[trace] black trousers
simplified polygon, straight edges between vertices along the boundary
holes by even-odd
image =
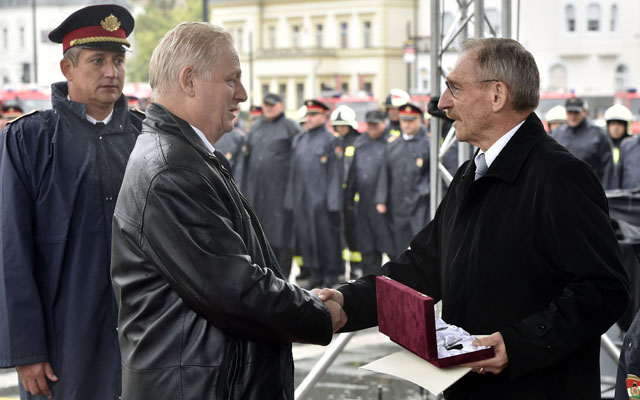
[[[291,272],[293,257],[293,250],[288,248],[283,248],[271,247],[277,259],[279,265],[281,269],[286,280],[289,281],[289,277]]]

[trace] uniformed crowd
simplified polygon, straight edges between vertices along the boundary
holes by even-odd
[[[332,110],[322,101],[315,99],[306,101],[299,114],[303,117],[296,121],[285,118],[282,98],[272,92],[264,96],[260,116],[253,108],[249,132],[244,134],[238,127],[215,144],[228,158],[233,168],[234,178],[258,215],[285,275],[289,277],[294,255],[302,270],[296,281],[307,287],[332,286],[345,277],[345,261],[349,260],[353,277],[374,272],[381,266],[383,253],[392,258],[404,251],[413,237],[429,220],[430,164],[430,144],[423,110],[410,102],[409,94],[400,89],[392,89],[381,110],[371,110],[366,115],[366,133],[359,133],[355,110],[344,104]],[[450,172],[456,172],[455,159]]]
[[[631,135],[633,116],[630,110],[622,104],[616,104],[608,108],[604,114],[604,128],[587,117],[588,106],[584,100],[578,97],[568,98],[564,106],[556,106],[547,112],[546,117],[549,127],[549,132],[552,137],[576,156],[591,166],[606,190],[621,189],[634,189],[640,187],[640,135]]]
[[[456,117],[464,142],[483,144],[466,112],[476,106],[486,107],[488,89],[503,103],[486,116],[513,129],[506,134],[492,125],[484,130],[503,139],[496,154],[489,145],[459,169],[455,148],[444,159],[445,166],[455,177],[441,215],[429,225],[430,143],[424,111],[401,89],[392,89],[380,110],[366,112],[366,133],[357,132],[356,112],[345,104],[333,110],[319,99],[306,100],[295,121],[285,117],[283,98],[270,92],[250,113],[251,124],[246,134],[237,124],[238,104],[247,99],[230,33],[206,23],[182,23],[168,32],[155,49],[150,62],[150,80],[155,99],[145,114],[128,109],[123,93],[125,52],[135,20],[123,6],[96,4],[76,11],[48,35],[64,49],[60,68],[67,81],[52,84],[52,109],[28,114],[12,120],[0,135],[0,367],[15,367],[19,375],[21,398],[87,399],[192,398],[293,399],[292,341],[327,345],[349,316],[350,330],[375,322],[369,280],[379,270],[384,253],[394,260],[385,268],[398,279],[412,280],[409,269],[432,296],[447,299],[450,315],[492,334],[485,339],[506,357],[505,343],[497,329],[505,329],[515,379],[533,384],[525,388],[505,378],[504,366],[476,365],[466,382],[481,382],[483,390],[546,391],[546,384],[595,394],[593,381],[588,388],[577,377],[596,375],[598,337],[612,322],[601,308],[622,306],[627,281],[621,276],[615,237],[609,232],[603,192],[588,168],[547,137],[530,103],[522,109],[512,108],[510,93],[521,83],[490,78],[471,82],[476,52],[489,46],[510,48],[517,57],[534,58],[515,41],[482,39],[465,50],[440,99],[433,99],[428,110],[446,133]],[[640,137],[628,137],[631,113],[616,105],[605,114],[609,135],[586,119],[586,105],[579,97],[567,100],[564,124],[552,130],[551,137],[589,164],[605,188],[640,187]],[[347,259],[353,275],[366,277],[341,287],[350,302],[320,296],[287,282],[295,256],[302,273],[296,279],[308,288],[333,287],[345,276]],[[626,339],[622,357],[629,398],[639,398],[637,335]],[[524,290],[529,312],[501,300],[504,294],[520,300]],[[480,386],[458,384],[450,398]],[[566,218],[547,217],[549,203]],[[557,176],[557,165],[570,166],[566,176]],[[564,236],[577,231],[584,235],[574,242]],[[513,173],[520,165],[525,173],[518,181]],[[350,291],[367,292],[358,301]],[[575,242],[592,251],[576,252]],[[519,207],[505,213],[505,202]],[[577,381],[561,382],[570,372]],[[546,239],[543,229],[558,230]],[[545,192],[551,181],[557,192]],[[493,301],[480,311],[481,301]],[[574,343],[574,334],[586,343]]]

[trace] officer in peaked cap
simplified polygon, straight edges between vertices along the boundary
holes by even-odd
[[[62,43],[64,54],[69,48],[77,47],[95,49],[103,49],[124,51],[131,45],[126,39],[134,27],[134,19],[126,8],[116,5],[94,5],[76,11],[63,21],[59,26],[49,33],[48,38],[55,43]]]
[[[129,155],[141,130],[143,114],[129,109],[123,95],[125,51],[130,45],[126,38],[134,28],[134,19],[125,8],[115,5],[93,5],[74,12],[49,34],[51,41],[62,44],[63,53],[60,68],[67,81],[52,83],[52,109],[29,113],[8,123],[0,141],[0,180],[6,184],[0,216],[3,228],[17,234],[0,238],[0,285],[5,290],[0,299],[0,313],[5,329],[0,329],[0,367],[15,367],[19,377],[21,399],[49,398],[71,400],[114,400],[121,395],[121,361],[117,335],[118,311],[110,278],[112,216]]]
[[[309,272],[310,278],[305,286],[309,288],[335,285],[338,281],[338,276],[344,272],[341,254],[340,216],[343,200],[343,154],[342,139],[332,135],[326,127],[328,106],[317,100],[307,100],[306,131],[293,139],[293,152],[291,160],[291,166],[285,199],[285,209],[293,211],[293,222],[297,248],[302,256],[303,267]]]
[[[422,122],[424,114],[421,108],[413,104],[409,103],[399,108],[399,118],[402,122],[402,120],[411,120],[418,119]]]
[[[313,99],[305,101],[305,105],[307,108],[307,115],[310,114],[326,113],[330,108],[324,103],[318,100]]]
[[[376,209],[382,214],[386,214],[392,233],[393,242],[388,256],[393,259],[404,251],[413,236],[419,232],[429,220],[430,156],[430,145],[423,122],[423,111],[416,105],[409,103],[399,108],[401,135],[389,137],[382,170],[376,192]]]

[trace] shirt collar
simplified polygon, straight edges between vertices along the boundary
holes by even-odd
[[[99,122],[101,122],[105,125],[107,125],[111,120],[112,119],[114,110],[112,109],[110,113],[104,120],[100,121],[97,120],[88,114],[85,114],[85,118],[91,123],[94,125]],[[69,95],[67,95],[67,100],[72,101]]]
[[[523,120],[500,138],[484,153],[481,149],[478,154],[485,153],[485,161],[488,167],[491,166],[492,162],[494,161],[516,132],[522,125],[525,121]]]
[[[209,151],[213,154],[215,150],[214,146],[210,143],[202,131],[192,125],[190,125],[193,130],[195,131],[202,141]]]

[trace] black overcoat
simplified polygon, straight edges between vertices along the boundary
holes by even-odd
[[[504,338],[509,364],[500,375],[470,373],[444,393],[447,399],[600,399],[600,376],[599,365],[600,337],[624,311],[628,300],[628,287],[616,238],[609,221],[607,201],[599,181],[587,165],[573,156],[545,133],[541,121],[532,113],[503,149],[482,178],[474,182],[475,164],[468,161],[459,169],[434,218],[411,242],[411,248],[395,261],[384,265],[381,272],[443,302],[442,315],[444,320],[479,335],[500,332]],[[377,324],[374,276],[369,276],[341,287],[349,320],[344,330],[359,329]]]
[[[362,135],[355,143],[355,148],[352,165],[347,182],[347,200],[351,207],[355,209],[356,223],[357,250],[363,253],[375,251],[389,253],[391,246],[391,233],[387,218],[376,210],[375,194],[383,164],[387,142],[383,136],[373,141],[368,135]]]
[[[291,163],[293,138],[301,132],[299,124],[285,117],[283,113],[271,122],[263,118],[254,124],[246,139],[244,174],[241,187],[243,193],[252,205],[272,246],[279,248],[292,248],[293,244],[292,224],[290,213],[284,210],[284,196]]]
[[[640,137],[635,136],[622,141],[620,148],[620,156],[618,166],[619,188],[622,189],[634,189],[640,187]]]
[[[295,137],[293,144],[293,154],[285,201],[285,209],[293,211],[294,225],[297,245],[303,258],[304,265],[336,272],[342,271],[340,236],[340,214],[343,202],[343,155],[342,140],[334,136],[323,126],[307,131]]]
[[[375,197],[376,203],[387,205],[387,216],[392,232],[392,241],[391,255],[396,256],[400,254],[407,248],[412,237],[422,229],[429,219],[430,167],[430,143],[423,126],[416,135],[409,140],[405,140],[402,136],[390,137],[381,172]]]

